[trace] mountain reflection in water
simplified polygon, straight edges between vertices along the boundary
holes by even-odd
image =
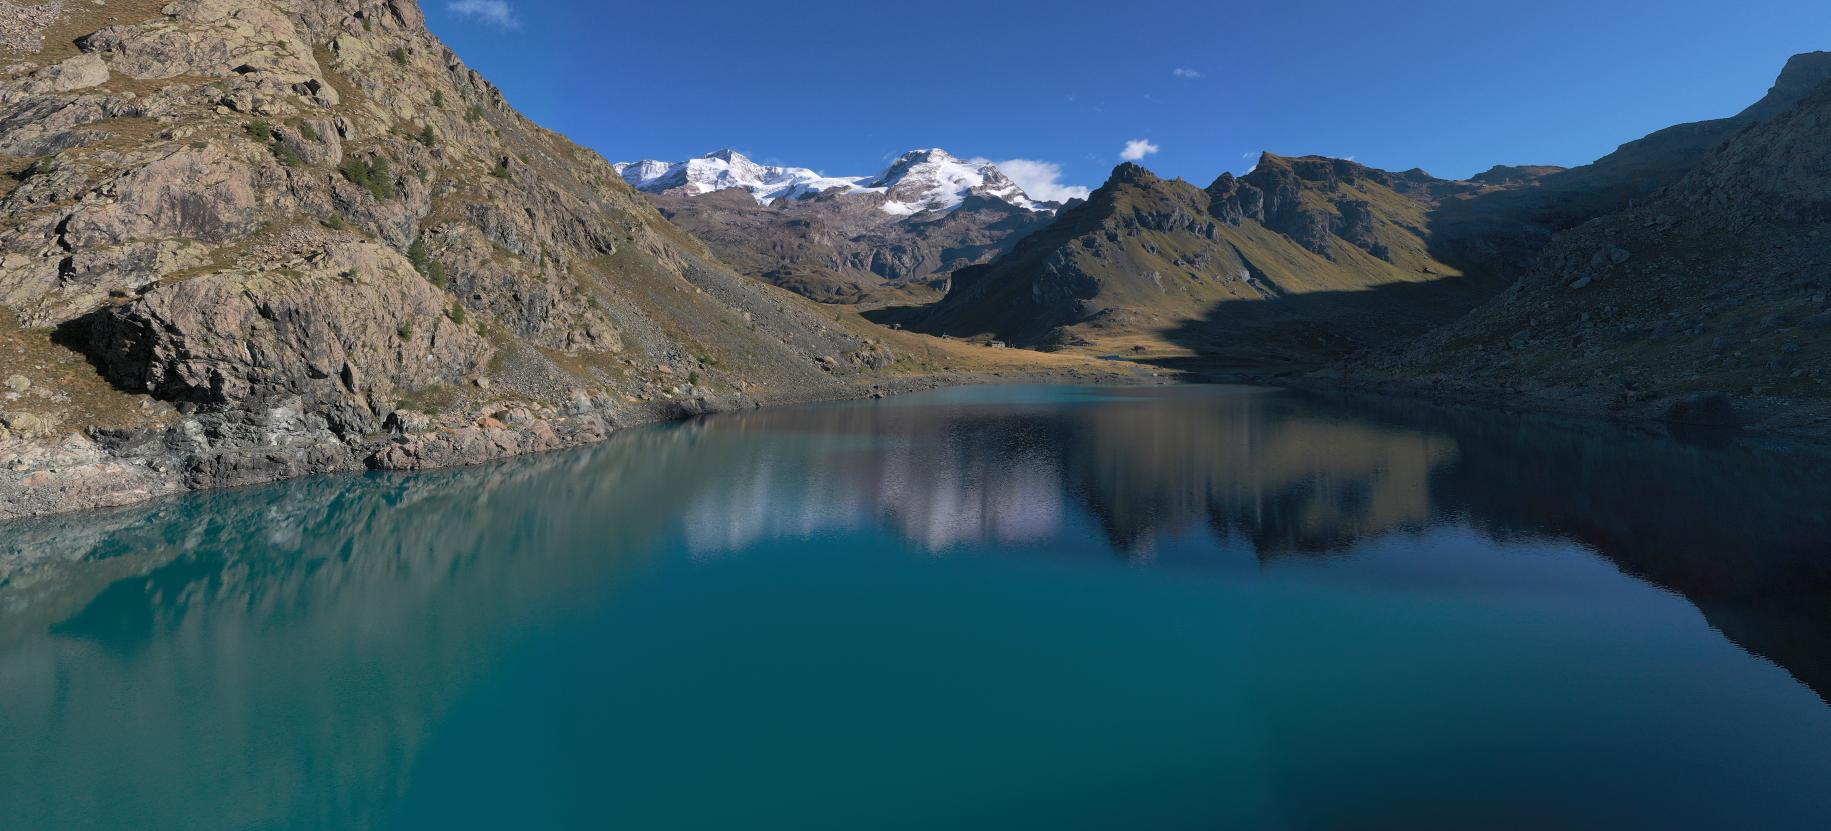
[[[140,507],[0,526],[0,781],[33,786],[0,788],[0,815],[101,827],[145,818],[144,827],[242,827],[272,822],[325,827],[383,824],[414,789],[414,769],[466,691],[488,685],[529,643],[622,600],[630,577],[677,553],[711,563],[798,541],[890,538],[929,556],[1006,556],[1201,573],[1267,569],[1280,560],[1365,557],[1427,542],[1446,553],[1433,560],[1393,560],[1405,580],[1515,580],[1504,558],[1456,557],[1464,538],[1537,550],[1584,548],[1626,573],[1681,595],[1740,648],[1773,661],[1824,699],[1831,687],[1831,465],[1794,447],[1748,440],[1700,444],[1600,425],[1237,387],[1137,389],[1000,388],[948,390],[884,402],[761,411],[631,432],[599,447],[483,467],[418,474],[314,478],[254,489],[199,494]],[[148,793],[182,794],[148,818]]]

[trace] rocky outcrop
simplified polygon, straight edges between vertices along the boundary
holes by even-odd
[[[328,414],[341,434],[372,432],[400,392],[456,382],[481,369],[491,350],[475,330],[451,320],[451,296],[421,279],[404,256],[373,243],[333,243],[293,264],[258,272],[219,272],[156,288],[128,303],[106,309],[93,317],[90,331],[78,338],[117,385],[163,400],[210,406],[260,407],[276,398],[303,397],[316,411]]]

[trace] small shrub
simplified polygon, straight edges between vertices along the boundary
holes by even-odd
[[[467,314],[464,305],[460,302],[454,302],[448,313],[449,319],[453,322],[460,325],[466,324]]]
[[[306,160],[292,146],[283,142],[278,142],[271,147],[271,151],[275,158],[283,165],[289,167],[296,167],[306,165]]]
[[[699,371],[690,371],[688,378],[688,384],[696,387],[699,383],[701,377]]]
[[[347,180],[368,190],[378,199],[391,198],[396,195],[396,188],[386,158],[378,156],[371,161],[350,155],[339,167],[339,171]]]
[[[322,137],[312,125],[311,123],[299,118],[295,118],[288,122],[292,126],[306,139],[315,142],[322,142]]]
[[[351,269],[340,272],[339,276],[346,281],[357,281],[360,277],[360,272],[354,269]]]
[[[434,90],[432,97],[432,102],[435,107],[443,109],[444,105],[444,96],[442,90]]]
[[[437,144],[437,137],[430,124],[426,124],[420,133],[416,136],[416,140],[424,146],[428,148],[434,148]]]
[[[343,230],[346,226],[346,222],[340,214],[334,214],[323,221],[323,225],[327,228],[333,230]]]
[[[362,25],[365,32],[373,32],[373,23],[371,17],[370,19],[365,13],[361,18]]]
[[[397,335],[402,340],[409,340],[413,335],[414,329],[410,322],[401,323],[397,330]]]
[[[397,65],[406,66],[408,62],[408,58],[407,54],[403,48],[397,46],[387,54]]]
[[[267,121],[258,119],[245,124],[245,129],[248,134],[258,141],[265,142],[270,141],[274,138],[271,126]]]
[[[442,264],[431,258],[429,251],[423,239],[416,239],[410,246],[407,253],[409,261],[420,274],[435,285],[443,286],[446,281],[446,272]]]
[[[416,239],[410,246],[407,253],[408,257],[414,268],[423,274],[430,259],[429,251],[423,239]]]
[[[495,167],[491,170],[490,175],[500,179],[507,180],[512,178],[508,160],[505,158],[500,160]]]
[[[481,107],[474,104],[467,109],[465,117],[468,122],[476,122],[482,120],[483,114]]]

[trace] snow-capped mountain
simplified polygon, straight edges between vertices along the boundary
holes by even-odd
[[[864,186],[868,190],[883,189],[888,197],[883,207],[886,212],[907,215],[929,210],[949,210],[960,205],[970,193],[978,193],[1030,210],[1048,210],[1053,208],[1033,201],[992,162],[983,160],[962,160],[938,148],[908,151],[882,173]]]
[[[837,187],[856,188],[862,177],[848,178],[826,177],[806,168],[760,165],[734,150],[724,149],[682,162],[646,160],[632,163],[618,163],[613,166],[627,182],[640,190],[652,192],[684,191],[702,193],[735,188],[747,189],[761,204],[768,204],[777,199],[792,198]]]
[[[930,211],[949,211],[961,205],[969,195],[977,194],[1032,211],[1052,211],[1056,205],[1033,200],[989,160],[962,160],[940,149],[911,150],[881,173],[871,177],[828,177],[806,168],[762,165],[729,148],[683,162],[646,161],[618,163],[614,166],[624,179],[639,190],[655,193],[703,193],[738,188],[748,190],[759,204],[767,205],[779,199],[792,199],[841,188],[848,193],[884,195],[880,211],[899,217]]]

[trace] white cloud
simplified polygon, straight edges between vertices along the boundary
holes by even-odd
[[[1172,75],[1179,78],[1194,79],[1202,77],[1202,74],[1197,70],[1189,68],[1176,68],[1171,71]]]
[[[447,4],[447,10],[454,15],[504,29],[519,29],[520,22],[506,0],[454,0]]]
[[[1150,154],[1159,152],[1161,148],[1147,139],[1135,139],[1126,142],[1125,146],[1120,156],[1124,161],[1138,161]]]
[[[998,168],[1002,171],[1032,198],[1048,201],[1064,202],[1073,198],[1086,199],[1090,193],[1090,188],[1060,183],[1062,172],[1059,164],[1038,160],[1014,159],[997,163]]]

